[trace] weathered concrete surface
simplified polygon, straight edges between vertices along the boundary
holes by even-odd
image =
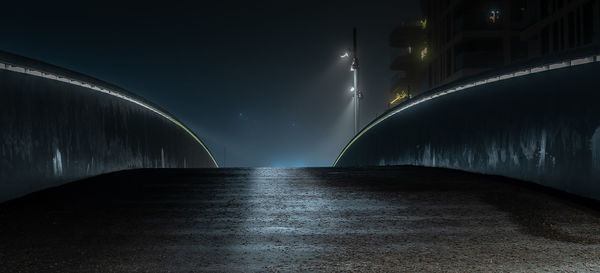
[[[0,272],[192,272],[315,271],[330,272],[345,271],[380,272],[600,272],[600,216],[598,211],[524,183],[498,178],[447,170],[411,167],[368,169],[265,169],[137,170],[102,176],[44,191],[0,205]]]
[[[495,174],[534,182],[580,195],[600,200],[600,79],[600,62],[555,70],[487,84],[436,98],[407,109],[381,122],[358,138],[339,159],[337,166],[414,165],[451,168],[487,174]]]
[[[0,69],[0,202],[37,190],[70,181],[103,173],[132,168],[165,167],[215,167],[209,154],[195,138],[179,126],[162,116],[148,109],[124,99],[72,84],[21,73]],[[2,53],[0,57],[0,62],[9,57],[11,62],[21,63],[61,75],[67,75],[76,79],[82,79],[97,84],[93,79],[31,60]]]

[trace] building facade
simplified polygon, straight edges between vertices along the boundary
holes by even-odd
[[[568,52],[587,48],[594,48],[600,46],[600,1],[596,0],[529,0],[528,3],[531,7],[536,7],[530,15],[530,22],[521,34],[521,39],[528,42],[528,52],[530,58],[568,54]]]
[[[395,28],[390,36],[391,56],[392,61],[390,68],[393,73],[390,92],[390,98],[388,106],[391,107],[405,100],[415,96],[426,90],[425,76],[425,65],[423,57],[427,50],[427,44],[425,38],[425,33],[426,21],[422,21],[409,24],[402,24]]]
[[[421,0],[424,38],[412,38],[397,29],[392,34],[391,41],[392,47],[420,44],[424,45],[419,54],[421,64],[412,67],[404,65],[414,73],[407,72],[405,82],[421,82],[419,92],[425,91],[454,81],[490,70],[546,58],[566,56],[575,51],[600,49],[600,0],[494,0],[490,1],[468,0]],[[395,58],[392,63],[392,70],[397,71],[399,63]],[[409,42],[393,43],[402,36]],[[392,93],[396,90],[392,84]]]
[[[530,10],[527,6],[527,1],[502,0],[496,1],[464,0],[422,0],[421,4],[424,15],[428,22],[427,29],[427,38],[429,49],[426,61],[428,69],[428,87],[433,88],[466,77],[509,64],[513,62],[527,58],[527,43],[521,40],[521,31],[527,26]]]

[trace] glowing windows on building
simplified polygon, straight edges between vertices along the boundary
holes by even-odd
[[[424,60],[428,53],[428,49],[426,46],[420,53],[421,60]]]
[[[491,10],[489,14],[489,22],[493,24],[500,22],[501,18],[501,14],[499,10]]]

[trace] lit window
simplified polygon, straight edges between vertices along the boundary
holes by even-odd
[[[391,105],[396,104],[394,103],[400,102],[406,99],[410,99],[411,97],[409,93],[405,91],[401,91],[401,92],[395,94],[395,98],[391,101],[388,103]]]
[[[422,29],[426,29],[427,23],[427,19],[423,19],[425,20],[421,20],[420,22]]]
[[[490,11],[489,19],[490,23],[495,23],[499,22],[501,18],[499,10],[494,10]]]
[[[426,46],[420,53],[421,60],[424,60],[427,55],[428,52],[428,48]]]

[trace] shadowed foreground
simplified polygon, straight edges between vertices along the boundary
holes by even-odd
[[[587,272],[600,271],[600,214],[589,206],[557,194],[510,180],[446,170],[410,167],[367,169],[270,169],[144,170],[115,173],[41,192],[0,205],[0,272],[179,272],[212,271],[445,271],[449,272],[480,271],[570,271]]]

